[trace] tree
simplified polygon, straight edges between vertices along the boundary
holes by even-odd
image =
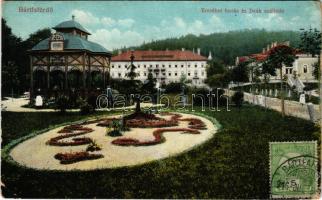
[[[237,66],[232,69],[231,76],[231,80],[237,82],[238,82],[238,84],[241,82],[248,82],[249,80],[248,70],[247,65],[248,67],[248,62],[242,62],[237,65]]]
[[[156,80],[157,79],[153,78],[153,76],[151,72],[147,74],[149,75],[148,76],[147,79],[144,84],[143,84],[141,88],[141,92],[145,94],[152,94],[156,93]]]
[[[9,94],[11,90],[11,92],[17,91],[19,89],[20,81],[18,75],[18,67],[14,62],[8,61],[6,65],[5,63],[2,67],[2,92],[6,94]]]
[[[128,68],[127,69],[131,70],[125,75],[131,79],[129,80],[124,80],[125,83],[128,89],[128,93],[136,94],[139,93],[139,80],[135,80],[135,79],[138,75],[135,71],[137,67],[133,64],[135,56],[133,54],[133,50],[130,59],[131,57],[131,62]],[[136,113],[140,113],[141,112],[140,105],[140,97],[136,96],[135,95],[134,99],[136,103],[136,110],[135,108]]]
[[[230,76],[230,71],[228,71],[221,74],[215,74],[209,77],[209,75],[207,78],[205,82],[206,83],[210,86],[213,87],[217,88],[221,87],[221,88],[225,87],[229,84]]]
[[[309,30],[301,29],[302,31],[300,35],[301,42],[299,46],[300,46],[300,48],[303,52],[311,54],[313,58],[316,55],[320,56],[321,46],[321,32],[319,31],[315,28],[314,29],[310,28]]]
[[[320,78],[321,73],[320,66],[320,60],[319,58],[318,62],[317,62],[313,65],[314,69],[313,71],[313,75],[315,78],[315,79],[319,80]]]
[[[256,82],[260,74],[259,70],[260,72],[260,62],[254,58],[250,58],[246,61],[245,62],[244,64],[247,68],[248,73],[249,71],[250,77],[249,77],[251,84],[251,92],[253,92],[253,85],[254,79]]]
[[[317,55],[318,57],[318,62],[314,64],[314,68],[313,75],[318,81],[320,78],[320,60],[321,42],[321,32],[316,29],[317,28],[314,29],[310,28],[309,30],[301,29],[302,31],[300,36],[301,38],[300,48],[303,52],[311,54],[312,58],[313,57]]]
[[[15,70],[9,69],[11,70],[5,69],[6,73],[2,73],[2,78],[4,81],[7,77],[3,76],[5,75],[8,76],[8,73],[15,73],[9,76],[16,76],[19,81],[15,83],[19,85],[15,87],[18,93],[29,88],[29,73],[30,75],[29,58],[27,52],[30,49],[39,42],[44,39],[48,38],[51,34],[49,27],[44,29],[39,30],[34,33],[30,34],[30,36],[24,41],[18,37],[13,34],[11,28],[7,25],[6,20],[2,19],[2,65],[7,67],[10,65],[14,65]],[[9,90],[11,88],[6,88],[2,84],[2,91],[5,95]]]
[[[208,66],[206,72],[207,70],[207,76],[211,76],[215,74],[222,74],[226,72],[225,66],[222,62],[215,60],[211,62],[210,62]]]
[[[282,114],[284,117],[285,113],[284,103],[283,84],[283,78],[282,67],[284,66],[288,67],[292,67],[293,63],[296,58],[296,53],[294,49],[288,46],[284,45],[280,45],[274,48],[269,51],[268,56],[266,62],[267,62],[267,66],[273,66],[273,68],[278,69],[279,69],[280,73],[281,85],[280,83],[281,99],[281,108]]]

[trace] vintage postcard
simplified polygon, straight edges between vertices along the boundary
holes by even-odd
[[[321,198],[321,61],[321,1],[2,1],[1,9],[1,198],[78,199],[248,199],[317,199]]]

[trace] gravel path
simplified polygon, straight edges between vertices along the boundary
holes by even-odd
[[[29,100],[30,99],[24,98],[18,98],[4,97],[7,99],[1,101],[1,109],[2,111],[19,112],[59,112],[58,110],[50,109],[39,109],[29,108],[21,107],[24,105],[28,104]],[[156,107],[156,106],[160,107],[164,105],[161,104],[157,104],[147,103],[141,103],[141,108]],[[78,109],[68,109],[67,112],[77,112],[80,110]],[[135,107],[135,105],[131,106],[125,107],[124,108],[125,109],[134,109]],[[97,111],[105,111],[108,109],[97,109]],[[113,110],[122,110],[123,108],[114,108]]]

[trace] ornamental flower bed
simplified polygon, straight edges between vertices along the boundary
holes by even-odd
[[[147,128],[160,127],[164,127],[177,126],[178,125],[178,121],[172,120],[166,120],[162,119],[158,120],[147,120],[149,121],[142,119],[133,119],[131,120],[127,120],[126,122],[126,126],[134,128]]]
[[[110,124],[111,124],[113,120],[121,120],[117,118],[110,118],[101,120],[100,121],[97,125],[97,126],[106,127],[110,126]]]
[[[63,128],[62,130],[58,131],[58,133],[73,133],[75,131],[80,131],[84,134],[88,133],[93,131],[93,129],[81,126],[82,125],[75,124],[77,125],[70,125]]]
[[[144,146],[153,145],[161,143],[165,141],[165,139],[162,134],[165,132],[178,132],[194,134],[199,134],[201,133],[197,130],[188,128],[166,128],[164,129],[158,129],[153,132],[154,140],[141,142],[139,140],[130,138],[120,138],[112,141],[112,144],[116,145],[125,146]]]
[[[90,160],[102,158],[105,157],[101,154],[91,154],[87,152],[76,152],[74,153],[59,153],[54,156],[54,158],[60,160],[60,163],[63,164],[70,164],[86,160]]]
[[[46,144],[54,146],[76,146],[80,145],[89,144],[93,142],[91,139],[91,138],[86,137],[78,138],[73,138],[72,141],[67,142],[65,141],[60,141],[60,140],[68,138],[86,134],[91,132],[94,130],[93,129],[81,126],[82,125],[70,125],[65,127],[61,130],[57,132],[60,133],[65,133],[62,135],[60,135],[56,137],[52,138],[46,142]],[[76,133],[72,133],[75,131],[77,131]]]
[[[142,142],[136,139],[130,138],[120,138],[112,141],[112,144],[116,145],[125,146],[142,146],[153,145],[165,142],[165,138],[163,136],[163,132],[178,132],[196,134],[200,134],[199,130],[205,130],[206,126],[201,119],[192,118],[180,119],[183,115],[166,112],[161,113],[162,116],[169,115],[171,116],[170,120],[161,119],[155,120],[135,119],[127,120],[125,124],[129,127],[141,128],[162,127],[166,127],[177,126],[179,121],[189,121],[188,128],[168,128],[158,129],[153,132],[154,140]]]
[[[193,129],[204,130],[206,129],[206,125],[204,124],[202,120],[194,118],[188,118],[184,119],[180,119],[180,121],[189,121],[189,128]]]

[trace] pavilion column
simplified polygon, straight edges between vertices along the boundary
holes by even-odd
[[[50,86],[50,59],[48,55],[47,60],[47,94],[49,92]]]
[[[107,65],[103,65],[103,75],[102,73],[103,77],[103,89],[106,89],[106,75],[105,72],[106,74],[105,69],[106,67],[105,66]]]
[[[91,87],[92,85],[92,81],[91,66],[91,58],[89,54],[88,56],[88,86]]]
[[[33,95],[34,91],[33,93],[33,57],[31,56],[29,56],[30,62],[30,102],[32,101]]]
[[[68,86],[68,56],[65,56],[65,75],[64,73],[65,78],[64,76],[65,80],[64,89],[67,90]]]
[[[86,60],[85,62],[86,53],[84,53],[83,58],[83,88],[86,89]]]

